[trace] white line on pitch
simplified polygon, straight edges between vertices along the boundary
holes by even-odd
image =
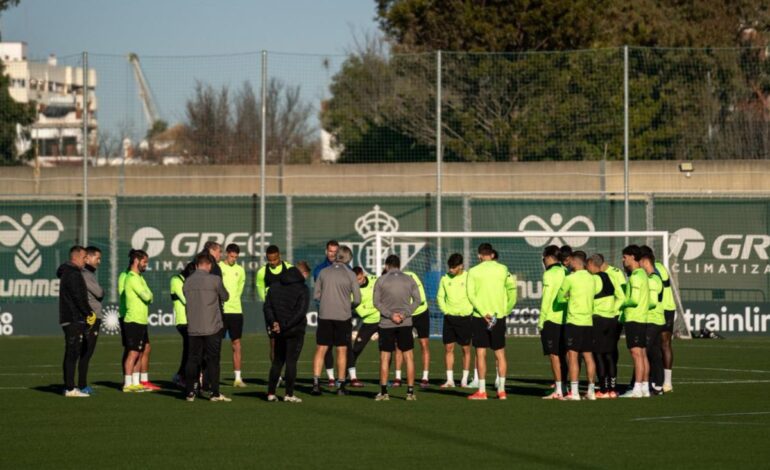
[[[747,416],[766,415],[770,415],[770,411],[760,411],[756,412],[742,412],[730,413],[708,414],[682,415],[654,417],[642,417],[633,419],[630,421],[646,421],[669,420],[693,418],[725,417],[732,416]]]

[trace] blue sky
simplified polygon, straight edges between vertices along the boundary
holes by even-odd
[[[260,50],[268,50],[268,73],[290,85],[300,85],[303,97],[317,110],[321,100],[328,98],[328,85],[353,43],[354,35],[377,31],[374,0],[285,0],[281,1],[213,0],[22,0],[19,6],[6,10],[0,17],[0,29],[3,41],[23,41],[27,43],[29,58],[43,60],[52,52],[60,58],[60,64],[79,65],[81,51],[89,51],[89,65],[97,70],[98,121],[101,129],[114,133],[128,133],[136,139],[144,134],[146,127],[132,74],[125,57],[128,52],[138,52],[163,119],[173,124],[184,120],[184,103],[191,95],[196,80],[236,90],[248,80],[258,92],[260,75]]]

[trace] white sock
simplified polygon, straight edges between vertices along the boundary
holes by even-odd
[[[132,379],[132,375],[124,375],[124,386],[127,387],[133,385]]]
[[[426,381],[429,380],[429,371],[427,370],[423,370],[422,380]]]
[[[555,384],[555,392],[559,394],[562,394],[562,382],[560,381],[556,381]]]
[[[463,370],[462,373],[462,382],[460,382],[466,385],[469,377],[469,370]]]
[[[501,381],[501,377],[496,373],[495,382],[496,387],[497,387],[499,382]]]
[[[505,378],[501,376],[498,382],[497,387],[498,392],[504,392],[505,390]]]
[[[643,393],[645,392],[649,392],[649,382],[642,382],[641,388]]]
[[[486,382],[484,379],[480,379],[479,382],[479,392],[484,393],[486,393]]]
[[[672,369],[664,369],[664,385],[671,386],[672,384]]]
[[[395,373],[395,377],[397,380],[401,380],[401,370],[396,370]]]
[[[348,372],[351,380],[357,380],[357,375],[356,368],[354,367],[352,367],[348,369]]]
[[[571,392],[572,396],[578,396],[579,394],[579,383],[578,381],[575,381],[571,382]]]
[[[446,372],[447,382],[450,383],[454,383],[454,379],[453,370],[447,370]]]
[[[234,371],[235,377],[235,381],[242,381],[241,372],[240,370],[236,370]]]
[[[140,385],[140,373],[137,372],[132,374],[132,381],[133,385]]]
[[[326,369],[327,376],[329,380],[333,380],[335,379],[334,374],[334,369],[332,368],[330,369]]]
[[[479,379],[478,370],[476,369],[474,369],[474,381],[478,381]]]
[[[642,393],[642,383],[638,382],[635,382],[634,385],[634,392]]]
[[[141,373],[140,376],[140,381],[143,382],[149,382],[148,373]]]
[[[590,393],[594,393],[595,391],[595,384],[593,383],[589,383],[588,386],[588,392]]]

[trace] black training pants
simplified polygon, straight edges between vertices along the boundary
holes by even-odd
[[[348,360],[348,367],[355,367],[358,358],[370,340],[374,333],[378,332],[378,323],[372,324],[362,324],[358,331],[357,336],[352,347],[348,349],[349,353]]]
[[[62,327],[65,339],[65,350],[63,362],[63,377],[66,390],[71,390],[75,388],[75,371],[81,354],[83,339],[83,324],[79,323],[71,323]]]
[[[95,350],[98,338],[98,334],[102,320],[96,320],[95,324],[84,333],[79,359],[78,370],[78,388],[82,389],[86,387],[88,384],[87,378],[89,365]]]
[[[218,333],[206,336],[189,336],[189,353],[187,361],[185,374],[186,380],[186,391],[188,395],[194,391],[194,386],[203,362],[205,361],[206,366],[205,375],[206,373],[205,381],[209,386],[213,396],[219,395],[220,370],[220,360],[222,337],[219,331]]]
[[[663,359],[661,344],[661,334],[664,326],[649,324],[647,324],[646,337],[647,345],[646,350],[650,367],[650,382],[654,383],[658,387],[662,386],[664,378]]]
[[[183,341],[183,346],[181,359],[179,368],[177,372],[177,375],[182,378],[185,378],[187,364],[189,352],[189,338],[187,330],[187,324],[183,325],[177,325],[176,328],[179,333],[182,337]]]
[[[303,347],[305,334],[304,331],[299,333],[287,335],[279,334],[275,336],[275,353],[269,375],[268,394],[275,394],[282,367],[286,367],[284,378],[286,382],[286,395],[290,396],[294,394],[295,385],[297,373],[297,363]]]

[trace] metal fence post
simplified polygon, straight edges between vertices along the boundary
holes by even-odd
[[[260,267],[263,263],[263,257],[261,252],[264,251],[266,244],[265,238],[266,222],[265,214],[266,206],[266,112],[267,86],[267,51],[261,50],[261,132],[260,155],[260,251],[258,259]]]
[[[436,172],[436,231],[441,233],[442,229],[442,165],[443,161],[442,140],[442,107],[441,103],[442,99],[442,52],[440,49],[437,53],[436,78],[436,112],[437,116],[436,121],[436,163],[437,167]],[[442,263],[442,240],[439,236],[437,243],[436,270],[440,270]]]
[[[629,63],[628,46],[623,46],[624,68],[624,79],[623,77],[624,87],[624,230],[629,231],[630,218],[629,211]],[[628,245],[628,239],[626,236],[626,245]]]
[[[463,231],[468,232],[472,231],[472,214],[471,197],[467,195],[464,195],[462,200],[463,218]],[[463,238],[463,260],[467,270],[471,265],[471,247],[469,238]]]
[[[286,227],[286,259],[290,260],[295,263],[293,252],[293,201],[292,196],[287,195],[285,199]]]
[[[88,52],[82,52],[83,93],[82,103],[83,121],[82,152],[83,160],[83,199],[82,203],[83,207],[82,234],[82,246],[88,246],[88,110],[89,106],[88,73]]]

